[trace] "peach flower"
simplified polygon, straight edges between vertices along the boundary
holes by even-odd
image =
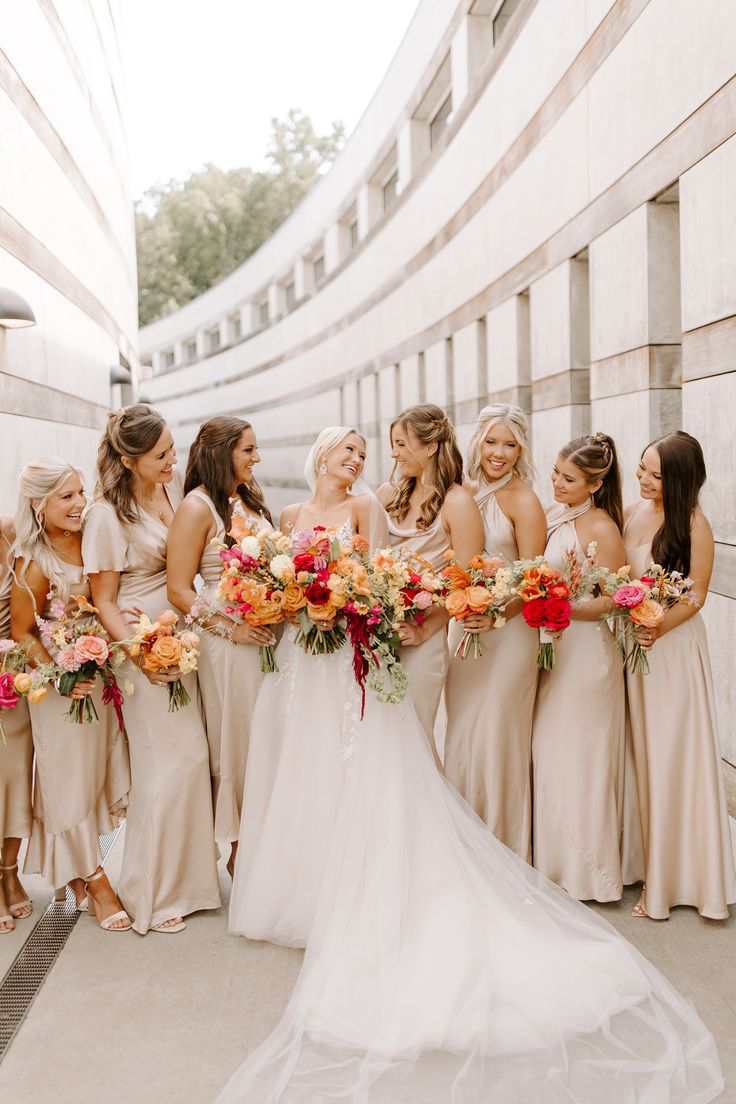
[[[200,641],[199,637],[194,631],[186,630],[179,634],[179,638],[184,649],[194,649],[198,648]]]
[[[488,590],[484,587],[468,587],[465,593],[468,607],[471,612],[476,613],[484,613],[492,603],[492,596]]]
[[[74,648],[75,659],[79,662],[80,665],[88,662],[95,662],[98,666],[102,666],[109,657],[109,647],[105,640],[97,636],[85,635],[79,637],[75,643]]]
[[[13,683],[15,691],[20,694],[26,694],[33,687],[33,681],[31,675],[26,672],[21,672],[16,674]]]
[[[295,584],[289,584],[284,589],[282,593],[283,601],[283,609],[287,612],[294,612],[302,608],[307,604],[305,596],[301,588]]]
[[[644,599],[640,604],[631,610],[629,616],[631,621],[644,628],[655,628],[660,625],[664,617],[664,611],[662,607],[652,599]]]
[[[97,608],[92,605],[84,595],[71,595],[72,599],[77,605],[80,612],[92,614],[96,614],[99,612]]]
[[[145,668],[152,671],[176,667],[183,651],[180,639],[174,636],[161,636],[156,639],[151,647],[150,651],[143,662]]]
[[[165,609],[158,614],[157,619],[160,626],[168,628],[174,626],[178,621],[178,616],[172,609]]]
[[[453,590],[447,597],[446,602],[446,608],[449,615],[459,621],[470,613],[467,602],[467,591],[464,589]]]
[[[31,690],[28,694],[28,701],[33,704],[36,704],[42,701],[46,698],[48,691],[46,686],[42,686]]]

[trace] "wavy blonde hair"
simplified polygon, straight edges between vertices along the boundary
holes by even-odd
[[[46,455],[29,462],[22,470],[19,477],[19,495],[15,519],[16,535],[12,556],[24,560],[17,575],[13,572],[16,582],[28,589],[26,578],[31,563],[35,562],[45,577],[64,601],[68,596],[68,585],[58,566],[58,558],[52,548],[45,529],[45,508],[50,497],[57,492],[71,475],[76,474],[83,484],[84,477],[80,468],[73,464],[56,456]]]
[[[525,414],[521,408],[515,405],[498,403],[485,406],[479,413],[475,429],[468,446],[466,464],[466,472],[469,479],[479,483],[482,477],[480,454],[480,447],[487,434],[494,425],[503,424],[511,431],[520,447],[520,454],[513,469],[520,479],[526,482],[534,477],[535,470],[532,458],[529,437],[529,425]]]
[[[166,427],[166,422],[161,415],[146,404],[138,403],[109,413],[105,430],[99,444],[97,464],[98,480],[95,492],[96,497],[105,499],[112,505],[119,520],[123,522],[134,522],[138,517],[134,492],[136,474],[122,463],[122,457],[134,459],[152,450]]]
[[[406,409],[391,423],[390,434],[397,425],[410,430],[423,445],[437,443],[435,484],[430,495],[421,507],[417,528],[426,529],[433,524],[443,506],[448,491],[453,484],[463,485],[463,460],[456,440],[454,428],[442,409],[434,404],[421,404]],[[395,482],[396,464],[390,476],[395,489],[386,506],[387,513],[397,522],[403,521],[409,510],[410,499],[417,481],[413,476]]]

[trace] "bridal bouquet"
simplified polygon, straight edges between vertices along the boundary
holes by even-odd
[[[140,666],[145,670],[166,672],[177,667],[183,676],[196,670],[199,641],[197,634],[190,630],[178,630],[178,616],[171,608],[158,613],[156,620],[152,622],[146,614],[140,612],[138,623],[134,626],[132,638],[128,643],[131,657],[143,656]],[[178,678],[168,684],[169,702],[169,712],[176,711],[190,702],[190,697],[179,677]]]
[[[606,617],[622,623],[622,633],[619,640],[624,656],[624,661],[632,673],[648,674],[650,670],[647,651],[639,642],[636,635],[636,627],[657,628],[661,623],[667,609],[678,603],[697,604],[692,592],[693,580],[676,571],[668,572],[658,564],[651,564],[639,579],[630,580],[628,567],[622,569],[614,579],[618,584],[607,587],[614,603],[614,609]]]
[[[540,556],[533,560],[520,560],[515,562],[512,569],[512,584],[514,595],[520,597],[524,603],[522,612],[527,625],[538,630],[540,643],[537,655],[537,667],[543,670],[553,670],[555,666],[554,639],[570,625],[570,618],[572,593],[563,573],[554,569]]]
[[[29,666],[28,649],[11,639],[0,639],[0,737],[5,746],[7,742],[1,719],[2,714],[15,709],[23,697],[33,704],[43,700],[47,693],[46,684],[53,677],[54,667],[48,664],[33,668]]]
[[[216,605],[209,608],[200,599],[189,618],[201,621],[202,616],[214,612],[225,613],[255,627],[275,626],[283,623],[290,613],[295,614],[305,606],[307,601],[303,590],[296,582],[296,570],[293,559],[287,554],[291,544],[291,539],[280,531],[256,527],[251,520],[240,516],[233,517],[233,527],[229,534],[237,541],[231,548],[221,547],[219,554],[223,562],[223,571],[216,594]],[[261,645],[259,649],[261,670],[265,672],[278,671],[273,645]]]
[[[304,602],[298,612],[298,627],[296,642],[310,654],[329,654],[340,648],[347,638],[342,612],[351,596],[351,585],[357,561],[351,558],[352,548],[343,548],[334,532],[322,526],[316,526],[311,530],[294,531],[291,536],[293,564],[296,584],[303,590]]]
[[[443,581],[434,571],[430,563],[409,550],[387,548],[377,550],[371,558],[369,566],[372,590],[390,617],[396,629],[402,621],[411,621],[421,626],[433,608],[441,605],[444,587]]]
[[[504,560],[498,557],[475,556],[469,561],[467,569],[463,569],[455,558],[454,553],[451,549],[444,553],[448,562],[442,573],[448,585],[444,603],[448,614],[460,624],[471,614],[482,614],[491,618],[495,629],[506,624],[504,609],[514,595],[511,588],[512,572],[506,565]],[[483,655],[479,633],[466,629],[453,655],[464,661],[470,653],[475,659]]]
[[[103,683],[102,701],[106,705],[113,704],[120,731],[124,731],[122,708],[124,698],[114,671],[126,660],[121,642],[113,642],[97,617],[98,611],[84,595],[72,595],[76,608],[70,613],[58,597],[50,603],[51,620],[35,616],[42,642],[53,654],[57,689],[62,696],[69,696],[78,682],[92,680],[99,676]],[[67,712],[67,720],[74,723],[93,723],[100,720],[91,694],[79,699],[72,699]]]

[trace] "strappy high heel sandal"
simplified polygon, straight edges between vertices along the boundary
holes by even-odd
[[[106,931],[116,932],[125,932],[132,929],[130,918],[125,910],[120,910],[100,921],[97,916],[95,900],[89,889],[89,884],[99,879],[105,875],[105,871],[101,869],[90,877],[86,879],[87,886],[88,908],[89,913],[94,916],[95,920],[102,929]],[[119,927],[113,927],[114,922],[122,920],[128,920],[127,926]]]
[[[26,898],[21,901],[7,905],[9,913],[11,914],[11,919],[16,920],[25,919],[31,916],[33,909],[32,901],[28,898]],[[4,867],[0,866],[0,874],[4,875],[9,872],[17,871],[18,867],[17,862],[9,866]]]
[[[159,924],[151,926],[150,930],[162,934],[174,934],[184,930],[187,926],[183,919],[173,918],[168,921],[164,921]],[[172,923],[173,919],[178,919],[178,923]]]

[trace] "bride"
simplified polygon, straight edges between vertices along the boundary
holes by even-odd
[[[288,634],[278,647],[280,675],[266,679],[254,712],[239,853],[231,907],[231,929],[257,938],[308,945],[302,970],[284,1017],[269,1038],[240,1066],[217,1098],[217,1104],[321,1104],[333,1101],[373,1104],[701,1104],[715,1099],[724,1088],[714,1041],[692,1007],[643,956],[602,919],[553,885],[498,842],[436,769],[425,735],[408,698],[400,706],[380,704],[368,694],[363,721],[347,649],[326,657],[307,656]],[[363,467],[365,442],[353,429],[323,430],[309,456],[306,472],[314,496],[284,514],[297,528],[318,522],[338,528],[342,539],[357,531],[381,543],[380,516],[366,498],[349,495]],[[357,442],[352,464],[342,457]]]

